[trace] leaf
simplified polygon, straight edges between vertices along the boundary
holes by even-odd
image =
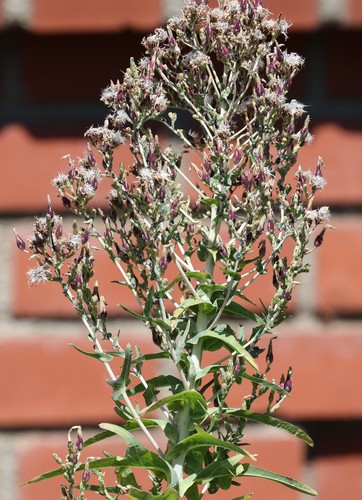
[[[85,355],[99,360],[102,362],[107,363],[112,362],[113,358],[112,354],[104,352],[100,353],[92,352],[88,352],[81,349],[72,343],[68,344],[79,352]]]
[[[128,386],[130,382],[129,375],[131,367],[132,361],[132,352],[130,344],[128,344],[125,351],[125,356],[121,374],[119,378],[114,381],[112,380],[107,382],[113,387],[113,400],[117,401],[117,400],[121,398],[123,393],[126,391],[126,387]]]
[[[316,496],[317,492],[308,486],[301,482],[286,476],[281,475],[259,467],[248,465],[247,469],[240,475],[252,477],[257,477],[270,480],[284,485],[290,488],[295,490],[309,495]]]
[[[256,384],[266,387],[271,390],[276,391],[281,394],[290,397],[290,395],[287,391],[276,384],[275,383],[264,380],[259,377],[251,375],[245,372],[241,372],[240,375],[241,377],[249,380]]]
[[[169,387],[173,394],[181,391],[183,386],[182,382],[179,379],[172,375],[160,375],[147,380],[148,387],[152,389],[162,387]],[[145,389],[144,385],[141,383],[130,389],[127,392],[127,394],[132,395],[137,394],[144,391]]]
[[[151,494],[135,488],[131,488],[127,494],[125,495],[132,500],[180,500],[180,496],[174,489],[170,488],[166,490],[160,495],[155,496]]]
[[[239,464],[241,460],[246,457],[242,454],[238,453],[238,454],[225,460],[217,461],[213,462],[206,467],[197,475],[196,480],[198,482],[208,482],[209,480],[221,477],[236,477],[236,468]]]
[[[224,313],[233,317],[242,318],[250,320],[258,323],[259,324],[264,324],[264,322],[262,318],[256,314],[250,311],[236,302],[232,302],[226,306],[224,310]]]
[[[309,446],[313,447],[314,445],[313,441],[310,436],[294,424],[286,422],[266,414],[262,414],[245,410],[238,410],[226,409],[225,413],[229,415],[236,416],[250,420],[258,422],[263,423],[270,426],[281,429],[293,435],[307,443]]]
[[[142,413],[148,413],[157,409],[163,406],[167,406],[171,412],[177,412],[182,411],[186,404],[190,406],[190,413],[194,421],[201,420],[204,418],[207,412],[207,405],[205,399],[196,391],[183,391],[168,397],[164,398],[161,400],[144,409]]]
[[[209,338],[213,338],[219,340],[231,350],[236,352],[248,362],[258,373],[259,371],[258,367],[255,361],[250,354],[238,341],[232,333],[229,333],[227,329],[226,330],[227,325],[219,325],[222,327],[215,330],[206,330],[198,334],[187,342],[193,344],[197,344],[200,339]]]
[[[170,325],[167,323],[157,318],[149,317],[151,316],[146,316],[139,314],[127,307],[119,303],[118,306],[120,307],[129,314],[138,319],[139,319],[144,322],[149,323],[153,325],[161,326],[161,328],[167,331],[171,330],[170,329]]]
[[[182,454],[186,454],[191,450],[198,447],[210,447],[215,446],[237,452],[237,453],[249,457],[247,458],[255,459],[253,455],[242,449],[238,446],[232,443],[226,442],[214,437],[202,429],[197,427],[196,430],[197,432],[186,438],[170,448],[166,454],[166,459],[168,460],[176,457]]]
[[[179,487],[180,495],[181,499],[184,496],[185,492],[195,484],[194,481],[196,477],[196,474],[194,473],[182,480]]]
[[[128,445],[125,458],[120,463],[119,461],[117,467],[130,467],[143,468],[149,470],[156,470],[163,473],[168,482],[172,485],[177,484],[177,478],[175,477],[175,473],[171,467],[163,458],[147,449],[134,437],[132,433],[121,427],[114,424],[103,423],[99,425],[102,429],[110,431],[122,438]]]
[[[148,317],[150,315],[152,307],[153,307],[154,303],[154,288],[152,285],[148,293],[144,308],[144,316]]]
[[[199,309],[202,313],[206,314],[210,314],[215,311],[216,307],[209,301],[204,299],[185,299],[178,307],[174,312],[173,316],[176,318],[180,317],[186,310],[191,309]]]

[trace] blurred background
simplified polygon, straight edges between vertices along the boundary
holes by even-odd
[[[60,498],[59,480],[22,489],[18,485],[55,465],[51,453],[65,454],[67,428],[81,423],[86,433],[103,421],[115,420],[103,366],[69,348],[70,341],[89,349],[85,333],[57,287],[44,285],[29,290],[25,274],[29,264],[27,256],[18,251],[14,243],[13,226],[25,238],[30,235],[34,215],[44,214],[47,193],[52,194],[55,206],[61,208],[49,180],[68,166],[61,157],[69,153],[75,157],[83,155],[86,145],[83,135],[88,126],[102,123],[107,110],[99,100],[101,90],[112,80],[120,79],[132,56],[141,57],[141,38],[180,10],[183,0],[3,0],[0,4],[0,417],[0,496],[2,500],[32,500]],[[319,154],[323,157],[328,185],[318,198],[318,204],[330,206],[336,231],[327,232],[324,243],[311,257],[312,272],[304,276],[293,304],[293,317],[282,329],[275,354],[277,372],[286,371],[290,364],[294,369],[292,398],[285,403],[278,415],[301,425],[315,440],[315,448],[309,449],[289,436],[252,427],[247,438],[261,458],[260,465],[305,481],[318,490],[320,500],[362,499],[362,264],[362,0],[265,0],[264,5],[275,15],[281,13],[292,25],[287,47],[306,58],[305,68],[295,80],[290,95],[308,105],[315,141],[300,153],[299,161],[303,168],[314,171]],[[244,480],[237,496],[254,490],[256,500],[302,500],[301,494],[261,481]],[[152,343],[138,323],[121,318],[114,321],[114,328],[146,349]],[[110,442],[105,449],[117,453],[119,442]],[[227,498],[228,493],[220,491],[213,498]],[[91,453],[98,456],[104,447],[100,446]]]

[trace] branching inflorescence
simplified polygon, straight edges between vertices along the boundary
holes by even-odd
[[[219,0],[219,8],[210,9],[206,0],[189,0],[179,15],[144,39],[145,56],[128,67],[121,82],[112,83],[102,92],[102,101],[111,109],[102,127],[92,127],[85,133],[91,144],[80,161],[69,160],[69,170],[52,180],[66,209],[76,215],[70,235],[63,228],[63,218],[55,213],[49,198],[46,216],[37,219],[28,245],[16,234],[19,249],[29,251],[38,264],[27,273],[31,286],[45,280],[58,282],[81,318],[94,346],[93,356],[105,364],[113,390],[113,398],[124,427],[102,423],[103,432],[84,445],[118,434],[127,442],[127,455],[80,462],[80,451],[69,438],[71,456],[52,475],[65,473],[73,477],[69,487],[62,486],[63,499],[82,498],[88,488],[109,499],[124,495],[136,499],[198,499],[221,488],[228,489],[242,476],[263,476],[309,494],[316,494],[306,485],[250,465],[254,457],[240,445],[246,421],[253,420],[283,428],[311,444],[310,438],[297,428],[271,416],[292,388],[291,368],[279,385],[266,379],[273,359],[274,330],[284,319],[299,274],[309,270],[303,258],[322,243],[329,216],[329,207],[313,208],[314,194],[325,186],[320,157],[314,172],[295,167],[300,147],[312,141],[302,103],[287,98],[291,82],[303,64],[303,58],[284,47],[288,26],[287,21],[271,19],[259,0]],[[102,295],[102,278],[93,271],[98,251],[105,251],[114,264],[116,286],[120,289],[120,308],[146,323],[159,354],[142,353],[108,327],[107,298]],[[248,286],[264,275],[275,291],[258,315],[248,296]],[[175,373],[144,380],[142,366],[158,359],[170,360]],[[100,182],[107,179],[111,184],[106,207],[96,208],[93,200]],[[152,484],[147,494],[130,470],[142,467],[151,472]],[[114,150],[123,143],[133,154],[133,164],[116,163]],[[229,407],[228,396],[233,385],[240,384],[240,408]],[[116,484],[106,488],[102,468],[115,467]],[[135,304],[133,311],[122,304],[122,289],[132,290]],[[265,413],[251,412],[252,403],[267,392]],[[202,358],[204,351],[220,351],[220,358],[205,367]],[[74,497],[75,479],[69,472],[69,462],[73,473],[82,469],[79,497]],[[152,452],[144,447],[132,433],[140,428],[148,438]],[[160,445],[154,436],[153,427],[160,427],[166,436],[167,446]],[[265,350],[258,345],[266,338],[267,346],[263,370],[257,360]],[[144,394],[145,408],[134,404],[134,394]],[[168,131],[170,139],[161,141],[156,131],[162,128]],[[154,410],[161,410],[161,419],[146,418]],[[90,471],[96,475],[100,485],[90,485]],[[95,160],[94,147],[102,157],[101,165]],[[159,396],[160,388],[168,388],[166,396]],[[313,244],[309,241],[319,225]],[[189,132],[181,123],[190,122]],[[119,373],[117,360],[123,360]]]

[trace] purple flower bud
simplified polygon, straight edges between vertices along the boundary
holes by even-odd
[[[82,482],[87,483],[90,479],[90,473],[89,469],[87,469],[85,468],[82,474]]]
[[[176,43],[175,39],[173,35],[170,35],[169,40],[169,42],[170,46],[174,46]]]
[[[212,34],[212,32],[209,24],[206,24],[205,27],[205,34],[207,38],[210,38]]]
[[[323,242],[324,238],[324,236],[326,229],[324,228],[317,236],[314,241],[314,246],[317,248],[321,246]]]
[[[317,176],[323,177],[322,168],[324,165],[324,163],[321,157],[319,157],[315,173],[316,177]]]
[[[25,251],[26,247],[26,243],[25,242],[14,230],[14,232],[16,240],[16,244],[18,248],[22,251]]]
[[[268,366],[273,363],[273,359],[274,359],[273,353],[272,340],[270,340],[266,356],[266,361]]]
[[[233,30],[235,35],[237,35],[239,33],[241,28],[241,24],[240,20],[237,20],[234,25],[234,26]]]
[[[293,368],[289,367],[287,377],[285,381],[284,388],[288,393],[290,393],[293,387],[292,380],[292,369]]]
[[[225,258],[226,257],[228,256],[228,252],[226,246],[224,244],[220,244],[218,245],[218,249],[219,251],[221,256]]]
[[[104,235],[105,239],[110,240],[112,239],[113,235],[113,233],[110,228],[106,228],[104,231]]]
[[[241,370],[241,366],[240,361],[241,360],[237,359],[234,365],[233,371],[234,375],[238,375],[239,374]]]
[[[82,436],[78,434],[78,435],[75,446],[76,446],[77,451],[81,451],[83,448],[84,442]]]
[[[61,223],[58,223],[55,229],[55,235],[57,239],[61,238],[63,234],[63,228]]]
[[[186,288],[186,284],[182,279],[178,284],[178,288],[182,291],[184,291]]]
[[[85,230],[83,233],[81,238],[82,244],[86,244],[88,242],[89,238],[89,230]]]
[[[262,258],[265,256],[266,252],[266,244],[265,240],[261,240],[259,244],[258,245],[259,253],[259,257]]]
[[[50,198],[48,195],[47,212],[46,210],[47,215],[49,215],[52,219],[55,215],[55,213],[52,207]]]
[[[229,206],[228,215],[228,221],[234,223],[236,222],[236,216],[235,211],[232,206]]]
[[[189,224],[187,227],[187,231],[188,235],[192,236],[195,232],[195,226],[193,224]]]
[[[241,154],[239,149],[237,147],[234,151],[233,155],[233,159],[234,163],[238,163],[239,162],[241,158]]]
[[[211,163],[207,161],[206,161],[202,164],[204,169],[206,173],[210,174],[212,170],[211,167]]]
[[[275,228],[275,226],[274,222],[272,218],[270,218],[269,220],[268,218],[267,224],[267,228],[269,232],[273,232]]]
[[[247,0],[241,0],[240,5],[240,6],[243,11],[245,11],[247,7],[247,2],[248,4]]]
[[[124,93],[121,91],[120,90],[117,94],[116,99],[117,102],[119,103],[124,101],[125,99]]]
[[[156,167],[157,159],[155,152],[151,152],[149,156],[149,162],[150,166],[154,167],[155,165]]]
[[[258,78],[256,82],[256,87],[255,85],[256,92],[258,97],[262,97],[265,93],[264,87],[263,87],[259,78]]]
[[[99,303],[99,313],[100,319],[104,321],[105,320],[107,319],[107,313],[106,304],[104,296],[100,296]]]
[[[67,197],[63,196],[61,198],[63,205],[65,208],[69,208],[71,207],[71,203],[69,199]]]
[[[83,279],[81,274],[79,273],[78,273],[72,283],[73,287],[76,288],[81,287],[83,283]]]
[[[286,301],[290,301],[292,297],[291,293],[289,292],[291,291],[286,290],[284,293],[284,298]]]
[[[162,256],[160,259],[160,269],[162,270],[166,270],[168,266],[167,256],[166,258],[166,256]]]
[[[166,195],[166,191],[164,187],[162,185],[158,191],[158,197],[160,201],[163,201],[165,199]]]
[[[198,6],[201,5],[203,0],[194,0],[195,2]]]
[[[226,58],[229,57],[229,49],[224,45],[221,46],[221,51],[222,55]]]

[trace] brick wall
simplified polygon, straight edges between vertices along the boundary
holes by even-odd
[[[33,214],[43,212],[50,179],[64,167],[60,156],[70,153],[76,156],[84,151],[83,133],[89,126],[102,120],[105,109],[99,102],[100,91],[126,67],[130,56],[140,56],[140,41],[144,33],[162,23],[166,15],[173,15],[182,3],[178,0],[19,0],[4,0],[0,5],[0,388],[0,488],[2,500],[36,500],[60,497],[56,481],[24,489],[17,488],[20,483],[55,465],[50,454],[63,451],[68,427],[79,422],[88,429],[113,418],[109,387],[104,381],[102,366],[80,355],[68,346],[70,341],[86,348],[85,334],[68,305],[51,285],[29,290],[25,275],[28,261],[14,246],[12,229],[15,225],[22,234],[30,229]],[[293,319],[281,329],[283,333],[276,350],[276,371],[294,366],[293,398],[285,404],[280,414],[302,425],[315,438],[316,446],[311,451],[283,434],[251,428],[248,437],[265,467],[303,479],[318,490],[320,500],[362,499],[362,400],[360,386],[362,371],[362,266],[362,72],[360,52],[362,46],[362,0],[265,0],[265,5],[274,13],[282,12],[293,23],[288,46],[306,57],[305,69],[295,82],[292,94],[309,106],[316,141],[300,154],[300,163],[306,168],[313,168],[318,154],[324,156],[328,186],[319,198],[320,203],[332,206],[334,231],[327,234],[325,243],[312,257],[312,272],[304,277],[293,307]],[[256,500],[300,500],[302,496],[278,486],[250,480],[244,482],[243,492],[254,490]],[[138,324],[124,318],[114,321],[114,328],[146,345],[149,341]],[[112,442],[108,449],[116,453],[118,442]]]

